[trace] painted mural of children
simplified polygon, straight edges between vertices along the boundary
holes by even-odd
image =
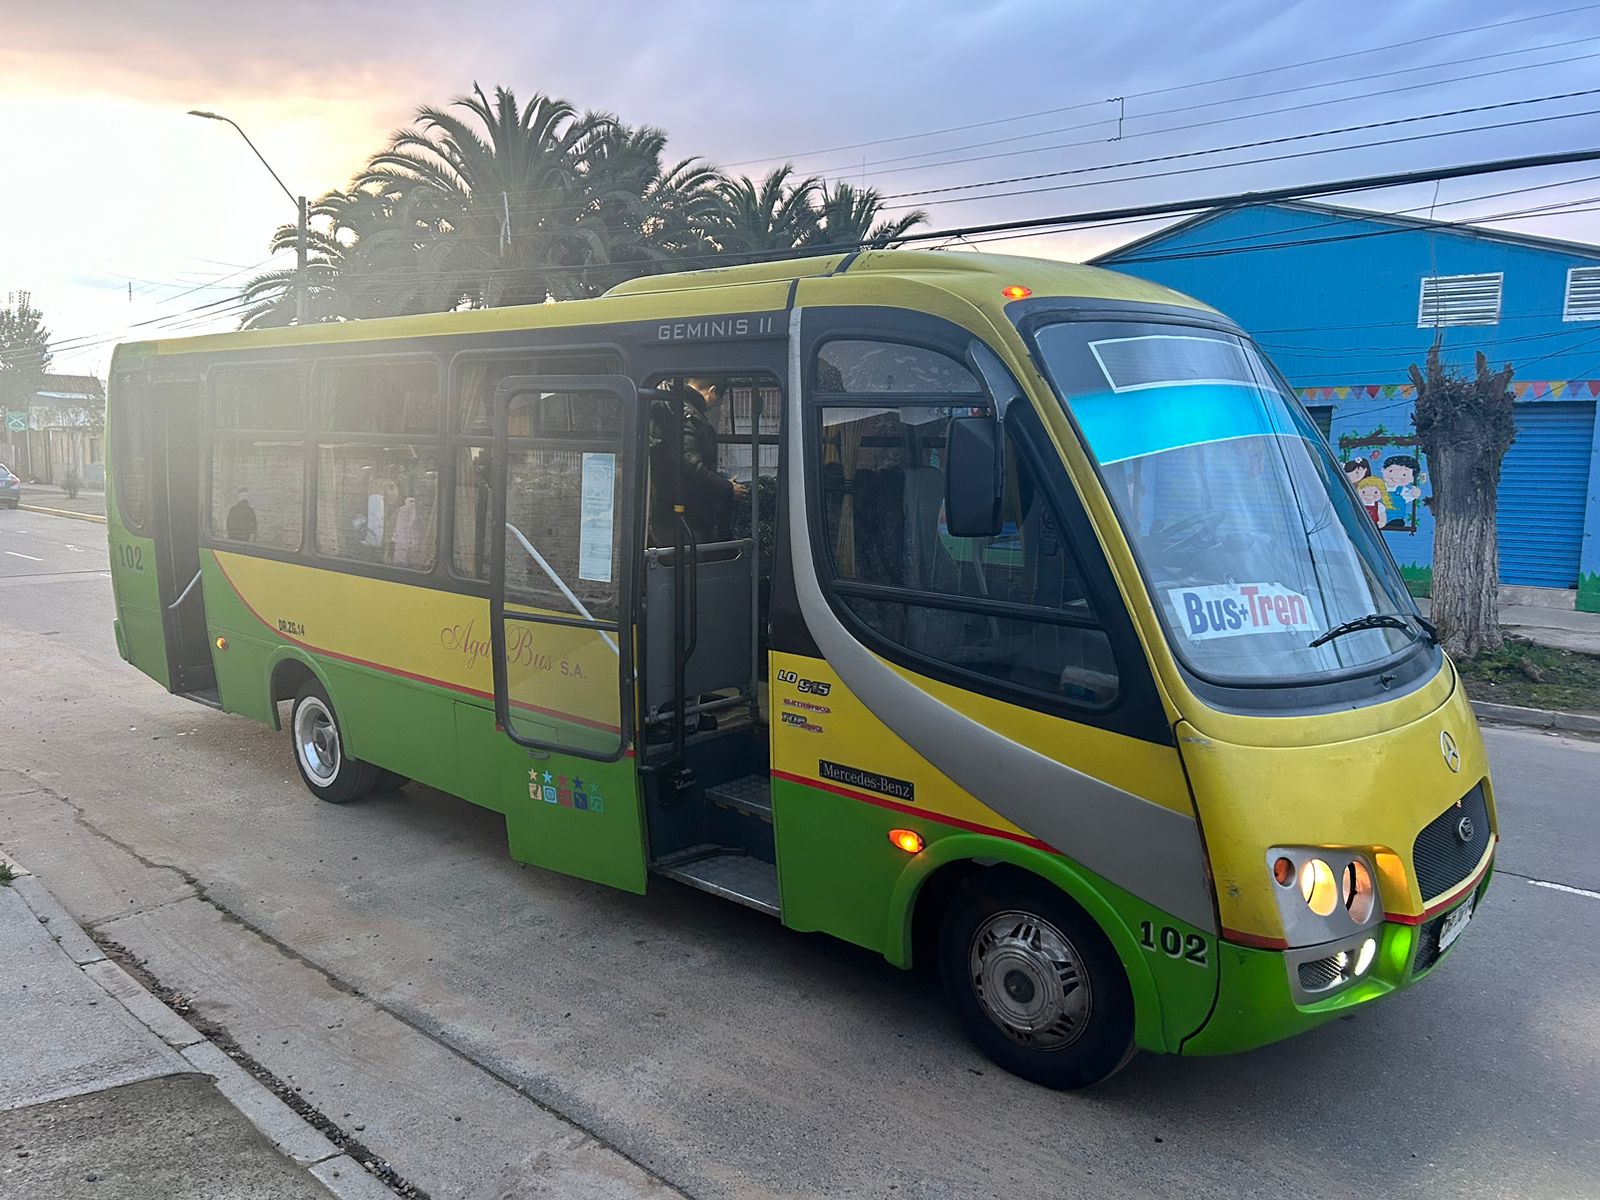
[[[1421,494],[1416,482],[1420,467],[1418,459],[1410,455],[1393,455],[1383,462],[1382,475],[1391,498],[1398,497],[1400,514],[1387,522],[1385,528],[1408,529],[1414,525],[1415,505]]]
[[[1360,482],[1370,474],[1367,462],[1362,459],[1354,459],[1344,463],[1342,470],[1353,487],[1358,486]]]
[[[1380,529],[1384,527],[1387,513],[1393,506],[1387,485],[1381,478],[1369,475],[1354,485],[1363,507],[1373,521]]]

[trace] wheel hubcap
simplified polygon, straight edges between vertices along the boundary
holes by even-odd
[[[318,698],[310,697],[301,702],[294,716],[294,736],[296,749],[302,766],[310,777],[321,785],[329,784],[338,773],[341,759],[339,734],[330,711]]]
[[[970,976],[974,990],[986,1014],[1012,1040],[1034,1049],[1055,1050],[1071,1044],[1083,1033],[1092,1009],[1092,991],[1084,964],[1075,947],[1056,927],[1034,914],[1009,910],[986,919],[975,932],[969,950]]]

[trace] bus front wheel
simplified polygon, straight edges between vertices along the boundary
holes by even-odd
[[[940,931],[940,964],[945,990],[969,1037],[997,1064],[1026,1079],[1058,1090],[1083,1089],[1110,1077],[1131,1058],[1133,1051],[1132,995],[1115,950],[1091,918],[1056,888],[1027,873],[997,870],[970,880],[952,898]]]
[[[381,775],[380,769],[369,763],[352,758],[345,753],[342,733],[333,706],[319,682],[310,679],[299,689],[293,704],[290,727],[296,765],[308,789],[319,798],[330,803],[345,803],[364,795],[376,788]]]

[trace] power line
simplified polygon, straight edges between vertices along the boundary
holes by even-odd
[[[1118,266],[1122,265],[1221,257],[1268,250],[1327,244],[1414,232],[1423,229],[1437,230],[1450,228],[1444,222],[1419,225],[1402,225],[1394,228],[1334,235],[1318,238],[1291,237],[1286,240],[1214,249],[1199,249],[1154,255],[1132,255],[1115,260]],[[1585,209],[1571,209],[1566,206],[1592,203],[1600,197],[1590,197],[1585,199],[1542,206],[1507,214],[1474,218],[1474,224],[1483,224],[1498,220],[1520,219],[1539,216],[1564,215],[1572,211],[1589,211]],[[1374,213],[1369,217],[1351,219],[1383,222],[1384,214]],[[1561,207],[1565,212],[1546,211]]]
[[[884,176],[1050,152],[1093,145],[1106,145],[1169,133],[1184,132],[1313,109],[1324,109],[1331,103],[1342,104],[1377,97],[1391,97],[1400,93],[1428,89],[1466,81],[1474,82],[1504,74],[1522,72],[1526,66],[1519,65],[1492,71],[1474,72],[1466,76],[1456,76],[1395,88],[1388,88],[1341,97],[1334,101],[1315,101],[1200,121],[1136,131],[1112,138],[1093,138],[952,159],[939,159],[931,163],[886,168],[879,164],[873,164],[872,173],[875,179]],[[1541,64],[1552,67],[1591,60],[1600,56],[1599,51]],[[967,149],[980,149],[997,143],[975,143],[968,146],[916,156],[927,157],[937,153],[958,153]],[[1083,125],[1030,134],[1023,137],[1040,137],[1052,132],[1064,132],[1093,126]],[[1192,109],[1176,109],[1167,111],[1199,111],[1215,105],[1202,105]],[[1309,88],[1296,88],[1289,91],[1301,91]],[[825,177],[830,172],[816,172]],[[920,193],[911,192],[900,195],[915,195]],[[1238,103],[1231,100],[1217,103]]]
[[[1242,192],[1127,207],[989,223],[908,234],[896,240],[900,244],[960,238],[980,239],[989,235],[1137,220],[1178,213],[1245,206],[1306,197],[1376,190],[1419,183],[1600,160],[1600,149],[1586,149],[1352,178],[1289,187]],[[807,256],[861,250],[863,243],[848,242],[806,248]],[[795,250],[738,256],[751,261],[797,257]],[[190,311],[219,317],[222,300],[196,306]],[[182,319],[189,314],[179,313],[138,323],[129,329]],[[91,334],[73,344],[75,353],[94,347]],[[254,302],[240,298],[231,302],[235,309],[250,307]],[[696,257],[726,262],[730,256],[721,254]]]
[[[1374,47],[1200,81],[1125,94],[1121,99],[1138,99],[1207,87],[1284,71],[1295,70],[1425,43],[1593,10],[1600,7],[1596,2],[1421,37]],[[1114,97],[1106,100],[1081,102],[1070,105],[914,133],[850,143],[794,154],[761,156],[726,164],[734,167],[764,162],[799,159],[871,146],[902,142],[1036,118],[1112,102]]]
[[[1038,235],[1041,224],[1077,229],[1124,225],[1135,220],[1147,220],[1166,215],[1311,195],[1367,190],[1505,170],[1521,169],[1513,164],[1539,166],[1600,159],[1600,150],[1577,152],[1571,156],[1540,156],[1465,167],[1372,177],[1345,185],[1318,185],[1146,206],[1139,210],[1117,209],[1074,217],[1049,218],[904,235],[895,242],[946,241],[959,237],[983,242]],[[687,269],[698,263],[727,266],[731,260],[755,261],[812,256],[862,249],[863,243],[850,242],[740,255],[724,252],[685,256],[669,261],[674,268]],[[492,267],[462,274],[491,279],[525,273],[527,266]],[[403,281],[415,283],[459,277],[454,271],[408,273]],[[374,292],[393,285],[391,280],[374,278],[350,281],[356,288]],[[1542,190],[1547,184],[1464,198],[1460,202],[1495,198],[1520,192]],[[1344,235],[1334,241],[1411,232],[1411,227]],[[1520,217],[1540,209],[1520,210],[1479,218],[1483,222]],[[543,268],[553,275],[573,275],[586,268]],[[1285,247],[1304,243],[1297,241],[1281,243]],[[591,264],[592,269],[603,269],[607,264]],[[1381,219],[1383,214],[1373,212],[1372,219]],[[1206,257],[1198,252],[1190,257]]]
[[[1404,143],[1428,141],[1438,138],[1527,126],[1600,114],[1600,108],[1572,113],[1487,124],[1332,147],[1308,150],[1279,155],[1271,155],[1225,163],[1204,165],[1102,180],[1092,180],[1024,189],[978,197],[957,197],[943,202],[948,204],[965,203],[975,200],[1012,198],[1106,184],[1134,182],[1285,161],[1372,148],[1387,148]],[[906,209],[910,205],[886,206]]]
[[[1600,175],[1591,174],[1571,179],[1481,194],[1383,212],[1359,210],[1281,231],[1257,231],[1226,237],[1187,243],[1191,249],[1234,245],[1253,242],[1265,237],[1280,237],[1287,233],[1302,234],[1321,229],[1347,225],[1354,221],[1406,215],[1440,207],[1451,207],[1493,199],[1585,183],[1600,179]],[[1469,216],[1462,219],[1468,225],[1480,219]]]
[[[1120,184],[1256,165],[1378,147],[1387,147],[1407,142],[1426,141],[1436,138],[1503,129],[1600,114],[1600,108],[1571,113],[1437,131],[1397,138],[1296,152],[1288,154],[1260,156],[1256,158],[1166,171],[1150,172],[1101,180],[1094,180],[1024,189],[978,197],[960,197],[949,200],[944,203],[959,203],[982,199],[1003,199],[1106,184]],[[1149,161],[1168,161],[1241,148],[1235,145],[1211,151],[1197,151],[1161,157],[1150,160],[1138,160],[1054,173],[1053,176],[1098,172]],[[727,260],[726,251],[712,254],[685,256],[672,261],[682,262]],[[928,233],[904,234],[892,240],[896,243],[942,237],[937,230]],[[485,243],[498,240],[488,235],[455,234],[462,244]],[[1295,141],[1314,136],[1325,136],[1336,133],[1351,132],[1361,126],[1315,134],[1299,135],[1270,141]],[[1376,124],[1381,126],[1425,119],[1424,115]],[[1520,100],[1486,107],[1505,107],[1536,102],[1536,100]],[[800,247],[779,252],[781,256],[791,256],[799,251],[812,248]],[[866,243],[832,243],[852,249]],[[1587,92],[1570,93],[1570,95],[1585,95],[1600,91],[1598,87]],[[502,268],[507,272],[524,271],[525,267]],[[906,209],[911,205],[884,206],[890,209]],[[1565,94],[1537,99],[1554,99],[1567,98]],[[1459,115],[1460,111],[1435,115]]]
[[[883,200],[919,198],[918,204],[885,204],[885,210],[904,210],[930,201],[926,198],[1011,184],[1098,173],[1128,167],[1184,160],[1247,149],[1286,144],[1472,114],[1521,107],[1600,94],[1599,87],[1407,116],[1403,117],[1156,156],[966,184],[884,195]],[[934,202],[954,203],[1011,198],[1104,183],[1127,183],[1203,171],[1284,161],[1291,159],[1527,125],[1593,115],[1600,110],[1587,110],[1516,121],[1479,125],[1412,136],[1281,155],[1272,155],[1178,171],[1150,172],[1104,180],[944,199]],[[462,235],[468,239],[493,240],[487,235]],[[559,205],[544,211],[560,211]]]
[[[1361,124],[1299,134],[1101,165],[939,188],[885,194],[880,199],[888,200],[929,196],[1073,174],[1115,169],[1119,167],[1227,152],[1234,150],[1322,137],[1411,122],[1439,119],[1497,108],[1547,102],[1600,92],[1594,88],[1588,92],[1561,93],[1479,106],[1415,115],[1390,121]],[[1326,107],[1321,102],[1285,107],[1206,121],[1135,132],[1117,141],[1228,124],[1312,108]],[[979,161],[1093,145],[1109,144],[1106,139],[1089,139],[1072,142],[884,171],[875,174],[892,174],[902,170],[920,170]],[[589,205],[586,201],[559,204],[511,206],[511,215],[533,216],[577,214]],[[1388,92],[1373,92],[1340,98],[1340,103],[1460,81],[1453,79],[1434,81]],[[1600,52],[1555,61],[1551,66],[1600,58]],[[1516,67],[1474,75],[1473,79],[1524,69]],[[497,223],[502,217],[498,208],[492,215]]]
[[[1413,115],[1245,142],[1098,165],[929,189],[889,194],[881,198],[886,200],[930,196],[1083,174],[1132,166],[1139,166],[1254,148],[1391,127],[1476,113],[1487,112],[1600,94],[1600,87]]]

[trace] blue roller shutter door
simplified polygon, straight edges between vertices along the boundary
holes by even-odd
[[[1576,587],[1596,408],[1593,402],[1573,403],[1554,401],[1516,404],[1516,440],[1504,458],[1498,502],[1500,577],[1502,583],[1560,588]]]

